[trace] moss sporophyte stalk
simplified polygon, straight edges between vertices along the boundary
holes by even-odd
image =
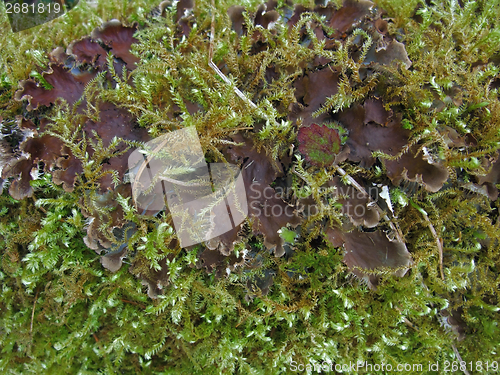
[[[496,0],[434,2],[385,0],[235,2],[230,0],[208,2],[140,0],[132,2],[47,2],[65,10],[56,16],[9,16],[8,9],[18,9],[10,0],[1,6],[0,63],[0,249],[0,329],[1,373],[242,374],[335,373],[494,373],[498,371],[500,238],[498,193],[500,170],[500,2]]]

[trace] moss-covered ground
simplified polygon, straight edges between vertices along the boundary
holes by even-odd
[[[112,0],[92,2],[81,0],[75,8],[51,22],[16,33],[11,31],[4,4],[0,5],[0,165],[2,169],[0,204],[0,373],[5,374],[270,374],[337,372],[368,374],[405,373],[436,373],[492,374],[500,372],[500,229],[498,192],[500,172],[500,0],[423,1],[409,0],[350,1],[316,4],[312,1],[274,2],[220,0],[158,4],[158,0]],[[251,206],[247,220],[223,236],[185,248],[181,247],[168,209],[152,211],[138,209],[130,191],[127,157],[133,149],[143,147],[148,139],[192,126],[196,128],[207,163],[228,162],[240,166]],[[122,22],[102,25],[113,18]]]

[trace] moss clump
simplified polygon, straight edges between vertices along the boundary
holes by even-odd
[[[498,89],[500,30],[498,1],[433,4],[389,1],[380,2],[387,15],[367,1],[320,5],[283,2],[238,6],[231,2],[162,4],[148,15],[156,4],[147,2],[121,3],[113,1],[92,8],[82,2],[65,17],[15,36],[2,35],[0,110],[5,156],[1,161],[4,190],[0,200],[1,346],[0,369],[6,373],[289,373],[298,365],[365,363],[375,365],[421,364],[424,372],[437,362],[441,371],[448,362],[464,360],[470,373],[493,368],[498,355],[499,265],[498,181],[500,129]],[[169,210],[138,211],[131,196],[126,160],[128,153],[153,137],[190,126],[196,127],[207,162],[231,162],[239,165],[248,190],[249,217],[243,224],[224,235],[189,248],[180,248]],[[316,129],[335,135],[328,164],[313,158],[325,145],[303,135]],[[85,38],[102,21],[115,18],[121,21],[108,23]],[[385,373],[365,367],[357,372]]]

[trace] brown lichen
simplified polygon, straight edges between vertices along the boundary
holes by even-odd
[[[246,188],[247,199],[249,210],[249,216],[253,221],[253,230],[255,234],[263,234],[264,238],[264,245],[269,249],[274,249],[274,253],[276,257],[280,257],[284,255],[283,240],[279,235],[278,231],[289,224],[295,226],[299,224],[301,220],[293,206],[286,203],[270,185],[275,180],[277,176],[284,172],[281,170],[277,171],[273,168],[273,164],[269,157],[264,150],[257,151],[251,138],[245,137],[240,134],[237,134],[232,137],[235,142],[242,143],[242,146],[234,146],[228,149],[228,153],[234,161],[239,162],[242,169],[242,174]]]
[[[131,46],[136,40],[133,36],[137,26],[126,27],[114,19],[95,30],[90,37],[71,43],[66,52],[56,48],[51,55],[52,61],[49,71],[44,73],[43,78],[54,88],[50,89],[38,85],[32,80],[22,81],[21,88],[15,95],[18,100],[28,100],[28,110],[33,111],[40,106],[51,106],[59,97],[72,104],[81,98],[85,87],[96,74],[106,69],[107,54],[112,53],[117,59],[113,63],[116,70],[125,64],[130,70],[134,69],[138,60],[130,51]],[[20,150],[28,154],[34,168],[38,161],[44,162],[46,171],[53,170],[53,181],[69,192],[73,191],[76,178],[84,172],[81,162],[60,139],[42,132],[49,129],[47,119],[42,118],[39,129],[32,122],[30,127],[34,132],[32,137],[20,145]],[[102,146],[106,148],[115,137],[130,141],[148,141],[149,136],[146,130],[138,127],[135,119],[128,111],[108,102],[93,104],[99,108],[99,120],[87,117],[83,120],[82,135],[95,142],[102,141]],[[99,182],[101,192],[105,192],[112,187],[112,171],[122,179],[127,168],[127,158],[131,151],[123,141],[115,149],[115,155],[102,163],[103,175]],[[14,181],[13,194],[20,198],[32,194],[29,185],[28,161],[18,161],[23,164],[16,168],[14,159],[11,166],[4,176],[22,175]],[[89,144],[86,151],[91,157],[95,151]],[[78,107],[79,113],[83,112],[85,102]],[[107,79],[113,84],[112,78],[107,72]],[[29,121],[23,119],[21,124],[25,124]]]
[[[386,234],[379,230],[375,232],[363,232],[357,229],[347,232],[342,229],[328,227],[325,233],[328,240],[332,245],[338,247],[343,245],[345,252],[343,260],[350,270],[357,276],[365,280],[371,289],[376,289],[379,281],[376,271],[384,271],[395,269],[392,273],[396,276],[400,277],[404,276],[412,262],[412,258],[406,247],[405,243],[389,239]]]
[[[342,204],[342,213],[348,216],[354,226],[358,226],[362,225],[368,228],[372,228],[378,225],[380,220],[380,213],[374,206],[366,195],[361,193],[354,187],[343,183],[340,177],[335,177],[327,183],[328,186],[336,188],[334,195],[338,200],[338,203]]]

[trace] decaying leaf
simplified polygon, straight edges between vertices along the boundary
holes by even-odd
[[[104,23],[101,27],[94,30],[91,35],[92,39],[108,48],[111,53],[116,57],[124,61],[128,70],[132,70],[136,68],[136,64],[140,59],[131,53],[131,44],[138,42],[132,35],[138,30],[136,25],[129,27],[124,26],[119,20],[114,19]]]
[[[257,277],[252,280],[248,280],[246,285],[247,289],[247,294],[245,295],[245,299],[247,302],[252,301],[255,297],[260,296],[265,296],[269,294],[270,289],[274,282],[274,276],[276,276],[276,272],[274,270],[266,269],[262,277]]]
[[[130,70],[134,69],[138,59],[130,53],[131,45],[137,41],[133,36],[137,26],[125,27],[116,20],[112,20],[94,31],[91,36],[72,43],[65,52],[58,48],[51,55],[52,63],[48,72],[44,73],[43,78],[54,88],[50,89],[37,85],[32,79],[21,83],[22,88],[15,94],[18,100],[28,99],[28,110],[36,110],[40,105],[49,106],[55,102],[57,98],[63,98],[70,104],[75,103],[82,96],[85,85],[101,71],[107,69],[107,55],[110,51],[118,60],[114,63],[117,70],[125,63]],[[64,189],[69,192],[73,191],[76,179],[83,171],[81,161],[76,158],[68,147],[64,146],[60,139],[50,135],[41,135],[47,128],[48,119],[42,118],[39,129],[30,121],[21,119],[21,125],[32,129],[35,134],[20,145],[20,149],[30,156],[34,168],[39,160],[44,163],[46,171],[51,170],[53,174],[53,181],[58,184],[62,184]],[[116,136],[128,141],[148,141],[149,136],[146,130],[138,127],[135,118],[126,110],[106,101],[99,105],[99,121],[88,118],[82,128],[87,138],[97,141],[94,135],[94,131],[106,148]],[[21,176],[15,179],[11,192],[19,198],[30,195],[28,161],[12,160],[11,166],[4,176],[9,177]],[[122,179],[127,168],[127,159],[131,150],[125,150],[128,146],[122,142],[115,149],[115,157],[110,158],[102,164],[102,172],[113,171]],[[107,173],[99,180],[101,192],[104,192],[112,187],[112,175]],[[91,157],[94,152],[93,148],[88,144],[87,152]],[[108,72],[107,79],[112,82],[112,78]],[[78,111],[84,109],[83,102]],[[17,168],[15,163],[22,163]]]
[[[3,179],[14,177],[9,189],[9,192],[12,197],[19,200],[31,196],[33,192],[30,183],[33,179],[33,175],[38,172],[38,163],[43,161],[44,167],[44,171],[51,171],[56,164],[57,159],[62,155],[63,144],[60,139],[47,135],[40,136],[36,126],[31,120],[27,120],[19,116],[17,122],[17,126],[23,135],[23,139],[18,147],[22,156],[18,157],[12,153],[3,168],[2,175]],[[47,121],[42,120],[40,124],[40,132],[44,131]]]
[[[124,248],[120,251],[115,253],[109,254],[107,254],[101,257],[100,261],[103,266],[110,271],[114,273],[118,271],[121,267],[123,258],[125,258],[127,254],[127,250],[128,249]]]
[[[53,89],[48,89],[42,86],[37,85],[35,81],[31,79],[21,83],[21,90],[17,91],[15,98],[18,100],[28,99],[28,110],[36,110],[40,105],[45,106],[49,106],[54,103],[59,98],[64,98],[68,103],[72,104],[80,98],[85,88],[85,86],[97,74],[86,71],[78,72],[78,74],[72,74],[69,69],[61,65],[51,64],[48,72],[42,74],[45,81],[51,85]]]
[[[452,309],[445,309],[440,311],[441,317],[442,315],[441,323],[445,328],[452,331],[456,336],[458,341],[462,341],[466,336],[466,332],[468,331],[468,327],[466,323],[462,317],[463,311],[464,309],[460,308],[456,310]]]
[[[408,57],[404,44],[396,40],[391,40],[382,48],[378,49],[373,46],[367,54],[366,58],[364,62],[367,64],[369,63],[385,65],[392,65],[399,61],[402,62],[407,69],[411,67],[411,62]]]
[[[197,268],[205,268],[207,273],[209,274],[215,271],[215,277],[218,279],[222,277],[227,276],[232,272],[233,272],[239,267],[244,267],[247,260],[247,256],[246,252],[241,254],[237,256],[233,253],[226,255],[222,254],[218,249],[210,250],[212,249],[204,249],[198,256]]]
[[[334,117],[349,131],[349,137],[346,143],[350,148],[348,159],[355,162],[360,162],[360,166],[367,168],[374,164],[375,159],[371,154],[377,150],[392,156],[399,154],[409,142],[410,131],[402,128],[400,113],[395,113],[391,116],[378,101],[369,100],[365,102],[363,106],[357,103]],[[397,160],[381,159],[387,169],[387,175],[396,186],[404,180],[419,182],[427,190],[433,192],[440,190],[449,177],[448,169],[438,161],[433,161],[431,157],[423,151],[419,152],[419,145],[414,145]],[[377,122],[385,122],[383,124]]]
[[[30,182],[32,180],[31,173],[34,168],[33,163],[30,159],[23,158],[19,159],[15,159],[15,162],[8,165],[3,168],[2,175],[2,180],[13,176],[17,176],[11,183],[9,190],[9,194],[15,199],[20,200],[26,197],[32,196],[33,192]]]
[[[275,9],[278,4],[274,1],[269,1],[265,4],[261,4],[254,14],[250,13],[249,16],[252,21],[253,19],[254,26],[261,26],[264,28],[268,28],[271,23],[276,21],[279,17],[279,13]],[[247,27],[244,21],[243,13],[248,11],[245,7],[237,5],[233,5],[226,11],[232,22],[232,27],[236,32],[240,36],[247,32]],[[257,38],[257,33],[252,37]]]
[[[170,269],[167,263],[167,260],[172,261],[174,258],[174,254],[170,253],[164,258],[158,261],[160,268],[159,270],[149,267],[147,260],[143,257],[138,257],[134,258],[133,265],[129,268],[129,272],[141,280],[142,285],[147,286],[149,291],[147,293],[150,298],[155,299],[160,295],[162,295],[165,287],[169,285],[169,275]]]

